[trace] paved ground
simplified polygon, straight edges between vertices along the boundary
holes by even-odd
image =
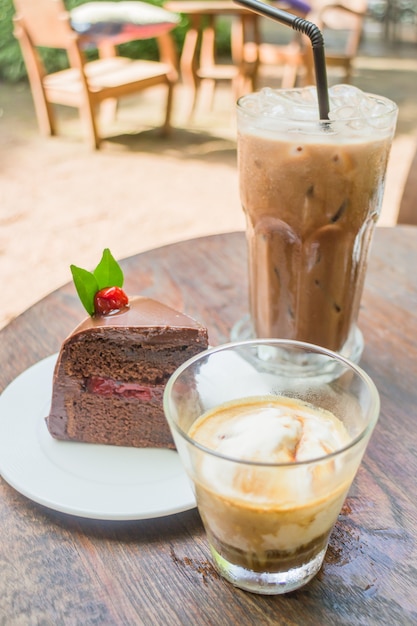
[[[182,87],[178,89],[174,119],[175,128],[170,138],[164,140],[154,128],[162,119],[162,95],[159,88],[123,103],[117,123],[104,129],[108,138],[100,152],[92,153],[82,141],[78,119],[72,110],[60,109],[59,114],[61,136],[46,140],[39,136],[28,86],[0,86],[0,272],[1,290],[0,327],[42,297],[70,279],[69,266],[71,262],[90,269],[97,263],[104,247],[109,246],[116,257],[120,258],[157,246],[195,236],[244,228],[237,187],[234,105],[229,86],[218,88],[213,108],[207,112],[200,106],[192,124],[183,115],[184,94]],[[417,106],[415,89],[417,72],[417,45],[387,46],[383,39],[371,33],[365,39],[357,62],[353,82],[361,88],[391,97],[400,105],[400,116],[389,169],[385,202],[380,225],[394,224],[403,184],[417,139]],[[264,78],[273,85],[273,76]]]

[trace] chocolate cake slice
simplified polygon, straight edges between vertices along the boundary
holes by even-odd
[[[165,384],[176,368],[189,358],[208,347],[207,330],[193,319],[154,300],[144,297],[131,298],[128,306],[109,315],[92,315],[79,325],[63,343],[54,372],[52,401],[50,413],[46,420],[51,435],[58,439],[123,446],[175,448],[163,411],[162,398]]]

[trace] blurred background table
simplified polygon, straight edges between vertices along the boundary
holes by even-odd
[[[1,560],[0,595],[1,624],[103,624],[186,625],[263,624],[330,626],[410,625],[417,623],[417,600],[414,587],[417,574],[417,505],[415,479],[417,468],[417,432],[415,426],[417,386],[417,227],[403,226],[392,228],[377,228],[359,322],[366,341],[362,364],[380,390],[382,403],[381,416],[359,472],[335,528],[321,572],[309,585],[287,596],[262,597],[236,590],[215,574],[197,510],[151,520],[115,522],[84,519],[53,511],[29,500],[0,479]],[[190,314],[207,325],[212,345],[228,340],[233,323],[246,312],[246,250],[243,232],[195,239],[149,251],[123,260],[126,290],[156,298]],[[0,332],[0,391],[28,366],[59,350],[62,340],[85,315],[71,283],[38,302]]]
[[[189,92],[187,116],[192,116],[199,96],[206,106],[212,104],[215,86],[218,81],[231,80],[234,103],[241,95],[259,88],[259,71],[270,65],[281,69],[282,78],[281,87],[290,88],[298,85],[309,85],[315,82],[312,56],[308,39],[287,27],[262,17],[230,0],[169,0],[163,5],[166,10],[185,15],[189,21],[180,58],[180,66],[183,82]],[[331,46],[326,48],[326,62],[328,66],[343,68],[344,82],[350,82],[353,62],[356,57],[361,37],[366,4],[363,0],[357,0],[358,8],[357,12],[332,0],[316,11],[312,11],[310,5],[303,0],[276,0],[269,3],[276,7],[299,17],[310,19],[319,26],[325,35],[325,41],[330,36]],[[216,50],[216,25],[224,18],[230,20],[231,63],[220,63]],[[287,43],[277,42],[283,32],[289,37]],[[334,41],[335,32],[338,39],[338,45],[334,50]],[[265,27],[269,24],[270,34],[266,36]]]
[[[208,100],[212,99],[216,81],[223,80],[232,80],[234,99],[242,94],[247,84],[252,92],[255,88],[258,64],[256,54],[250,63],[244,57],[244,43],[249,40],[259,44],[258,18],[253,12],[237,5],[231,0],[170,0],[163,5],[166,10],[186,15],[189,20],[189,26],[187,30],[180,59],[180,68],[183,81],[189,91],[188,116],[193,114],[200,86],[206,89],[203,97]],[[225,64],[220,64],[216,54],[216,20],[226,16],[232,18],[231,27],[231,63]]]

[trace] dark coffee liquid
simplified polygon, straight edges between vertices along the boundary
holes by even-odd
[[[272,550],[254,553],[244,551],[230,544],[223,542],[213,535],[207,527],[207,533],[210,543],[221,556],[235,565],[258,572],[285,572],[291,569],[303,566],[309,562],[320,552],[327,547],[327,543],[330,532],[327,532],[305,545],[301,546],[294,551]]]

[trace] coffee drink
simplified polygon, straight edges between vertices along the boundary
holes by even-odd
[[[389,100],[366,94],[351,86],[341,86],[330,89],[331,119],[328,123],[317,120],[316,91],[311,88],[284,91],[267,89],[241,98],[238,104],[238,152],[241,202],[246,216],[249,263],[250,311],[255,336],[294,339],[342,351],[356,325],[373,230],[380,211],[387,163],[396,119],[397,106]]]
[[[344,425],[331,413],[290,398],[267,396],[240,400],[222,405],[204,414],[192,426],[189,435],[194,441],[222,456],[224,460],[220,463],[217,457],[206,455],[198,459],[197,481],[195,485],[198,505],[211,545],[220,556],[244,568],[261,572],[278,572],[303,566],[326,549],[329,534],[339,513],[356,469],[349,463],[344,464],[328,455],[348,445],[352,440]]]

